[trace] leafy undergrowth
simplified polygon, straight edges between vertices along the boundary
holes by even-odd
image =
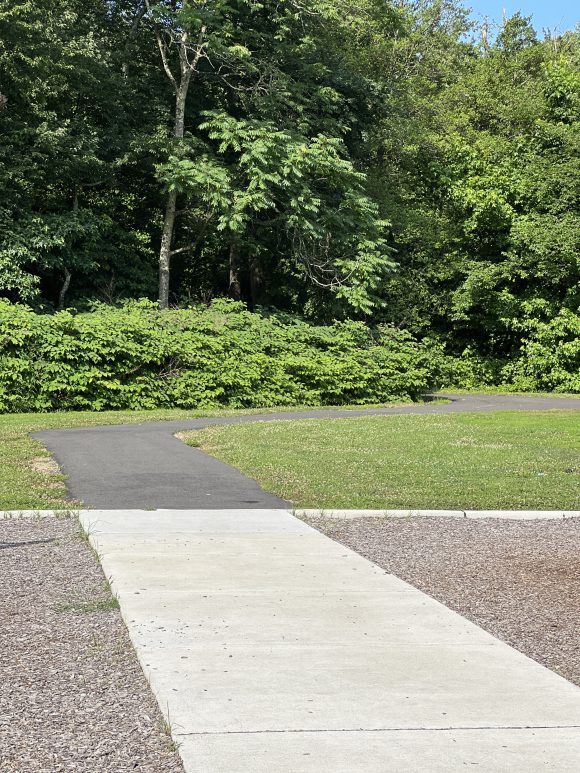
[[[353,320],[318,326],[288,315],[263,315],[247,311],[243,304],[217,299],[211,306],[161,311],[149,301],[129,302],[119,308],[102,305],[87,313],[36,314],[29,308],[0,301],[0,413],[75,410],[144,410],[178,408],[188,410],[255,408],[269,406],[366,404],[418,398],[438,382],[438,359],[407,333],[382,324],[373,329]]]

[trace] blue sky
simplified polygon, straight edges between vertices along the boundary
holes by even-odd
[[[575,28],[580,20],[580,8],[577,0],[515,0],[474,0],[466,0],[465,4],[473,9],[472,15],[476,20],[486,16],[491,20],[501,22],[503,9],[510,15],[518,11],[527,16],[531,16],[535,28],[540,34],[543,27],[548,27],[552,30],[557,27],[560,32]]]

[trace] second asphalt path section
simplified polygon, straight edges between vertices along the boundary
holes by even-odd
[[[346,418],[414,414],[445,414],[463,412],[483,412],[509,410],[527,410],[580,409],[580,399],[553,397],[439,394],[452,402],[360,409],[327,409],[226,416],[64,430],[42,431],[34,434],[52,453],[66,476],[69,496],[89,507],[101,509],[255,509],[288,507],[292,504],[262,490],[257,483],[234,468],[180,441],[175,435],[178,431],[203,429],[207,426],[283,420]]]

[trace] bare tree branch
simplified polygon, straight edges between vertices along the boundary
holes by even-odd
[[[185,252],[189,251],[195,248],[199,240],[196,240],[196,241],[184,246],[170,251],[170,256],[172,257],[175,255]]]
[[[156,41],[160,52],[163,68],[167,77],[171,83],[175,91],[178,92],[178,85],[172,71],[169,63],[167,45],[163,40],[159,26],[152,17],[151,10],[151,6],[149,0],[145,0],[145,5],[148,13],[152,18]]]
[[[122,63],[122,72],[123,76],[127,77],[129,70],[129,63],[127,60],[131,44],[136,35],[140,23],[147,10],[147,6],[144,0],[141,0],[137,8],[129,33],[125,42],[124,51],[124,60]]]
[[[209,213],[205,218],[197,236],[194,241],[184,246],[170,251],[170,258],[174,255],[193,250],[198,246],[204,235],[210,222],[213,218],[213,213]],[[186,210],[181,210],[182,213]]]

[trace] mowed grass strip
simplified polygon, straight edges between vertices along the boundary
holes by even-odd
[[[188,434],[188,441],[259,481],[263,488],[305,508],[405,509],[409,508],[478,509],[580,509],[580,411],[566,411],[472,413],[448,415],[410,415],[263,423],[214,427]]]

